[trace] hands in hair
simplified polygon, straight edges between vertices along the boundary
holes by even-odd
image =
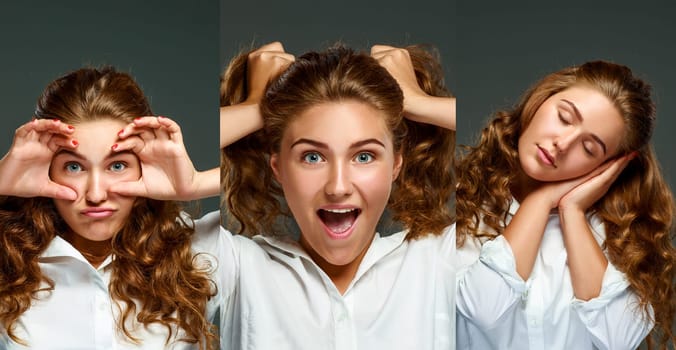
[[[296,59],[293,55],[285,52],[283,46],[280,42],[273,42],[262,46],[256,50],[248,54],[247,65],[247,81],[248,87],[246,103],[258,103],[262,99],[268,82],[283,72]]]
[[[163,200],[192,200],[219,194],[219,181],[217,168],[204,172],[196,171],[188,155],[184,145],[180,128],[173,120],[165,117],[146,116],[136,119],[125,127],[119,134],[119,142],[111,147],[113,152],[132,151],[138,156],[141,164],[141,179],[131,182],[122,182],[111,185],[110,191],[123,195],[145,197]]]
[[[407,49],[383,45],[374,45],[371,49],[371,56],[377,60],[381,66],[383,66],[398,83],[404,95],[404,113],[405,117],[414,121],[424,123],[436,125],[448,129],[455,130],[456,121],[455,104],[455,98],[430,96],[422,89],[417,80],[415,70],[409,53]]]
[[[76,192],[70,188],[53,182],[49,176],[49,170],[52,158],[58,149],[75,149],[78,144],[71,136],[75,128],[56,119],[33,119],[16,130],[12,146],[8,152],[0,161],[0,195],[24,197],[48,197],[60,199],[74,200],[77,196]]]

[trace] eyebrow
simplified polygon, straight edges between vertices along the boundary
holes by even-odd
[[[290,149],[300,144],[308,144],[318,148],[327,149],[330,147],[325,143],[310,139],[305,138],[301,138],[294,142],[290,147]],[[369,144],[375,144],[379,145],[384,148],[386,148],[383,142],[374,138],[367,139],[355,142],[350,145],[349,148],[357,148]]]
[[[67,154],[84,161],[88,160],[87,159],[87,158],[81,154],[71,150],[67,149],[60,149],[55,153],[54,157],[55,157],[62,154]],[[128,150],[124,150],[126,151],[112,152],[112,151],[108,153],[104,159],[108,159],[116,157],[121,155],[130,154],[135,155],[132,151]]]
[[[583,117],[574,103],[566,99],[562,99],[560,100],[568,104],[573,110],[575,115],[579,120],[580,122],[584,121]],[[606,144],[605,144],[602,139],[595,134],[591,134],[591,136],[596,142],[600,144],[603,150],[604,156],[607,152]]]

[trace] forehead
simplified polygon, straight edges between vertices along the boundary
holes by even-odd
[[[338,102],[325,103],[310,107],[290,122],[283,135],[283,143],[292,142],[300,138],[311,138],[337,147],[364,139],[375,138],[383,141],[383,143],[391,145],[391,134],[387,126],[385,113],[374,108],[366,103],[355,101],[342,101]]]
[[[618,150],[625,133],[625,124],[624,119],[615,105],[608,97],[598,90],[590,86],[584,85],[577,85],[562,91],[550,97],[547,102],[554,105],[558,109],[569,111],[574,114],[576,108],[582,118],[581,126],[586,132],[591,133],[599,137],[608,146],[608,155],[611,156]]]
[[[104,159],[111,154],[111,146],[118,141],[117,133],[128,124],[120,120],[108,119],[101,119],[99,120],[91,121],[75,124],[72,138],[78,141],[78,146],[74,151],[79,155],[91,161],[99,161]],[[57,153],[60,155],[65,153]]]

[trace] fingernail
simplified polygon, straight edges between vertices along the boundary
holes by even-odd
[[[72,142],[71,142],[73,146],[77,146],[79,144],[77,140],[72,140]]]
[[[74,126],[70,125],[69,125],[66,127],[70,130],[73,130],[74,128]]]
[[[119,136],[121,136],[123,134],[124,130],[123,128],[122,130],[121,130],[116,134]]]
[[[134,118],[134,121],[140,121],[141,119],[141,117],[138,117]]]
[[[117,149],[118,145],[119,144],[115,144],[113,145],[112,145],[111,149],[113,150]]]
[[[165,118],[164,116],[158,115],[157,117],[158,119]]]
[[[57,119],[53,119],[51,120],[55,123],[57,123],[61,120]]]

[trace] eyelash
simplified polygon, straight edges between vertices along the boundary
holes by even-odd
[[[78,173],[84,170],[82,165],[80,163],[76,162],[68,162],[64,164],[64,168],[66,172],[71,173]],[[111,170],[113,172],[121,172],[127,169],[128,165],[126,162],[122,161],[115,161],[109,165],[107,169]],[[116,170],[112,168],[117,165],[122,165],[123,167],[122,169]],[[76,166],[79,168],[75,170],[70,168],[72,166]]]
[[[567,125],[571,124],[568,120],[564,118],[561,112],[560,113],[559,111],[558,116],[560,120],[563,124]]]
[[[304,163],[311,164],[316,164],[320,162],[325,160],[323,156],[320,153],[316,152],[306,152],[302,154],[301,159]],[[316,155],[318,158],[318,160],[313,162],[308,161],[307,158],[307,157],[311,155]]]
[[[318,152],[311,151],[313,152],[307,152],[303,153],[301,157],[301,161],[307,164],[316,164],[322,161],[325,161],[325,158]],[[363,164],[367,164],[373,162],[376,158],[374,153],[368,152],[363,151],[358,153],[353,159],[358,163]],[[366,155],[370,158],[366,161],[362,162],[358,160],[361,155]],[[308,161],[308,156],[312,156],[310,155],[315,155],[319,158],[315,161]]]
[[[73,173],[82,171],[82,165],[76,162],[68,162],[64,164],[64,169],[66,172]],[[77,166],[78,168],[77,170],[73,170],[69,168],[72,166]]]

